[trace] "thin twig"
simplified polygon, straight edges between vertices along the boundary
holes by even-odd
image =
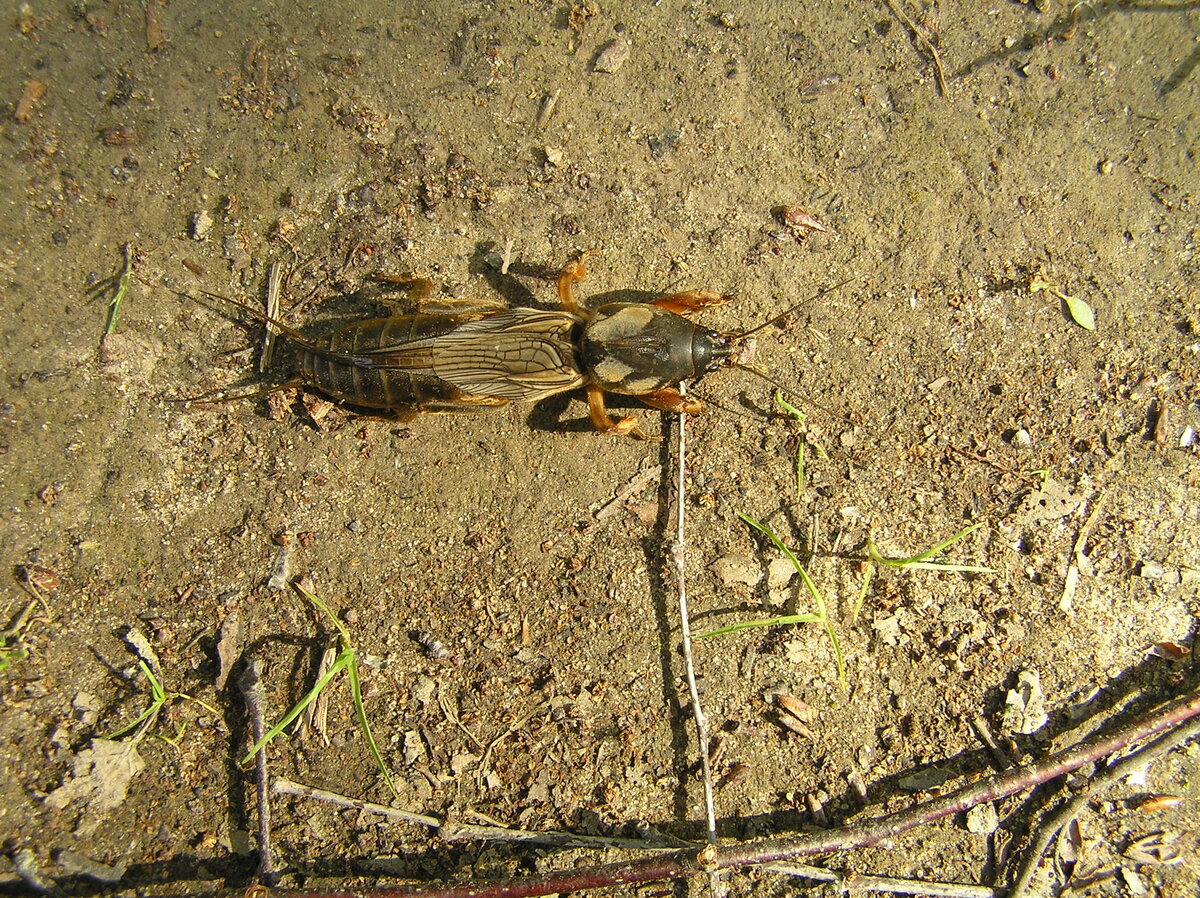
[[[558,847],[589,848],[614,848],[634,850],[680,848],[682,843],[676,840],[658,837],[632,839],[582,835],[566,832],[538,832],[498,826],[474,825],[447,822],[438,817],[395,808],[357,799],[298,783],[282,777],[275,777],[271,789],[276,793],[327,802],[340,807],[373,813],[395,821],[423,825],[437,830],[438,837],[446,841],[499,841],[524,843]]]
[[[1022,898],[1029,893],[1031,882],[1045,853],[1058,833],[1080,814],[1089,800],[1098,793],[1110,787],[1138,769],[1161,757],[1184,742],[1200,735],[1200,719],[1194,719],[1119,760],[1091,776],[1075,795],[1040,827],[1037,836],[1027,851],[1008,898]]]
[[[935,78],[940,95],[944,97],[947,93],[946,82],[939,51],[922,29],[904,12],[894,0],[885,0],[890,10],[913,34],[932,59]]]
[[[854,873],[848,874],[815,866],[795,864],[771,864],[762,868],[772,872],[825,882],[837,883],[846,893],[881,892],[895,894],[925,896],[929,898],[1001,898],[1003,891],[984,886],[883,877]]]
[[[1023,792],[1122,750],[1134,742],[1157,737],[1200,715],[1200,690],[1194,690],[1153,713],[1105,735],[1097,736],[1042,761],[984,779],[960,790],[914,806],[902,812],[825,831],[743,843],[725,848],[677,851],[631,861],[590,868],[579,868],[496,882],[425,888],[387,887],[349,891],[327,891],[307,889],[274,889],[273,898],[450,898],[522,898],[607,887],[679,879],[714,870],[763,865],[868,847],[894,838],[903,833],[982,804]],[[241,893],[230,890],[212,893],[209,898],[240,898]]]
[[[273,885],[278,878],[271,842],[270,800],[269,795],[269,775],[267,770],[266,748],[265,744],[255,753],[258,830],[257,841],[259,857],[259,881],[266,885]],[[261,662],[255,660],[245,665],[238,679],[238,685],[243,695],[250,723],[251,735],[254,745],[262,740],[266,729],[265,720],[265,704],[266,700],[261,678]]]
[[[1006,753],[998,744],[992,734],[985,718],[981,715],[976,715],[971,721],[971,726],[980,740],[990,752],[997,766],[997,770],[1003,771],[1012,767],[1013,763]]]
[[[707,720],[701,705],[695,676],[687,598],[685,571],[685,520],[686,430],[685,415],[679,414],[677,418],[677,445],[676,536],[670,551],[675,565],[678,590],[678,604],[681,627],[683,657],[698,745],[704,792],[708,843],[716,847],[717,837],[713,782],[709,757],[709,738]],[[709,872],[710,890],[713,898],[719,898],[724,892],[716,869]],[[681,394],[686,394],[686,384],[680,383],[679,390]]]

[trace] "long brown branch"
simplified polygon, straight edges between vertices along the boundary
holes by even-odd
[[[721,848],[710,846],[633,861],[495,882],[439,887],[387,887],[350,891],[331,891],[308,889],[277,889],[270,892],[278,898],[522,898],[612,886],[678,879],[714,870],[740,868],[864,848],[895,837],[907,831],[979,805],[1025,791],[1127,748],[1132,743],[1150,739],[1169,731],[1200,714],[1200,690],[1195,690],[1149,715],[1107,734],[1102,734],[1038,762],[983,779],[953,793],[917,805],[905,811],[822,832],[744,843]],[[234,898],[237,892],[216,892],[211,898]]]

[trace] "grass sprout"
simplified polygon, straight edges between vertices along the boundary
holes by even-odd
[[[796,499],[800,498],[805,482],[806,447],[811,445],[814,451],[822,459],[827,459],[828,455],[820,445],[811,441],[804,427],[806,423],[806,415],[787,401],[784,397],[782,391],[777,390],[774,395],[774,400],[778,408],[784,413],[800,424],[801,430],[798,436],[798,442],[795,462],[796,484]]]
[[[826,632],[834,653],[839,683],[846,690],[845,662],[839,640],[831,622],[824,598],[800,561],[770,526],[739,512],[739,517],[748,525],[767,537],[788,560],[799,574],[816,607],[816,611],[803,614],[752,620],[700,634],[695,638],[702,639],[737,632],[747,629],[782,625],[808,623],[820,623]]]
[[[121,268],[117,273],[94,284],[89,291],[92,302],[112,290],[107,307],[104,337],[114,333],[123,301],[127,296],[132,275],[133,253],[132,244],[127,243],[122,246],[123,262]]]
[[[24,660],[29,657],[28,649],[19,643],[9,645],[6,638],[0,638],[0,674],[4,673],[14,664]]]
[[[880,554],[872,539],[868,538],[868,554],[874,563],[891,568],[905,570],[930,570],[948,572],[979,573],[994,573],[993,569],[981,566],[928,560],[937,556],[950,546],[962,540],[983,526],[983,522],[978,522],[965,528],[949,538],[924,551],[910,557],[898,559],[886,558]]]
[[[1041,277],[1035,277],[1030,284],[1029,288],[1031,293],[1046,291],[1060,300],[1064,303],[1071,318],[1080,326],[1090,331],[1094,331],[1096,327],[1095,313],[1089,303],[1066,293],[1059,287]]]
[[[371,754],[393,796],[398,799],[398,793],[371,730],[364,707],[358,668],[358,658],[352,643],[350,632],[343,622],[336,617],[324,601],[298,583],[293,583],[293,588],[331,619],[339,632],[339,652],[330,668],[304,696],[248,750],[239,763],[243,766],[250,764],[257,752],[279,735],[305,711],[337,675],[345,671],[347,676],[358,723],[365,737]]]
[[[185,693],[167,691],[144,659],[138,659],[139,666],[149,682],[151,690],[151,703],[134,721],[109,735],[106,739],[113,740],[140,727],[139,732],[134,736],[135,741],[141,738],[150,727],[164,706],[169,702],[180,699],[196,703],[215,716],[220,716],[218,711],[203,701]],[[160,737],[169,744],[175,745],[184,733],[182,727],[175,738]]]
[[[970,573],[994,573],[993,569],[978,565],[964,564],[935,560],[944,550],[967,537],[983,526],[983,522],[978,522],[961,530],[949,538],[924,551],[906,558],[887,558],[880,553],[872,538],[868,537],[867,546],[869,558],[872,563],[865,566],[864,579],[858,596],[851,613],[851,625],[856,624],[877,566],[903,571],[923,570],[945,572]]]

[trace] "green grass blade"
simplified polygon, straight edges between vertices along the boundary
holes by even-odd
[[[774,545],[785,555],[800,575],[805,586],[817,607],[817,621],[822,623],[830,640],[834,652],[839,682],[844,690],[846,686],[844,656],[838,639],[829,620],[827,608],[824,598],[804,567],[798,559],[770,527],[740,512],[739,517],[746,523],[769,538]]]
[[[725,627],[695,635],[694,639],[702,639],[726,635],[749,629],[818,622],[821,618],[818,614],[810,612],[802,614],[778,616],[771,618],[761,618],[735,623]]]
[[[149,718],[158,713],[162,706],[162,703],[154,702],[141,713],[133,722],[103,738],[110,740],[114,740],[136,728]]]
[[[239,761],[240,766],[249,765],[257,752],[277,736],[299,716],[316,699],[331,680],[347,666],[349,660],[354,660],[353,652],[343,651],[336,659],[334,663],[309,692],[255,743]]]
[[[804,433],[799,433],[795,464],[796,480],[796,498],[800,500],[805,482],[805,459],[806,437]],[[805,422],[807,416],[784,399],[782,391],[776,390],[774,397],[774,401],[779,408],[801,424]]]
[[[115,331],[121,306],[127,294],[132,271],[132,246],[127,243],[122,248],[124,259],[122,270],[116,281],[116,288],[108,306],[106,324],[104,334],[107,336]]]
[[[152,696],[152,702],[132,723],[105,737],[110,740],[115,739],[134,729],[146,720],[156,714],[166,702],[167,695],[162,685],[154,675],[151,669],[144,659],[138,658],[139,666],[147,678],[150,685]]]
[[[830,623],[825,602],[820,592],[803,566],[798,564],[797,569],[806,588],[809,592],[818,607],[819,619],[827,634],[834,652],[839,682],[844,691],[847,687],[845,673],[845,664],[840,642]]]
[[[783,397],[782,391],[776,390],[774,397],[775,402],[780,409],[799,422],[804,423],[806,419],[805,414],[786,401]]]
[[[342,621],[335,615],[325,602],[297,582],[293,582],[293,588],[308,600],[331,619],[338,630],[347,647],[350,647],[350,634],[348,629]]]
[[[880,555],[872,542],[868,540],[868,550],[870,557],[878,563],[895,568],[905,568],[927,560],[932,557],[939,554],[945,549],[968,536],[985,524],[981,521],[967,527],[945,540],[925,551],[904,559],[889,559]]]
[[[352,662],[347,668],[351,690],[352,698],[360,726],[364,734],[370,751],[384,778],[390,792],[396,800],[400,798],[392,780],[390,773],[374,738],[370,727],[363,702],[357,664]]]
[[[921,570],[936,571],[946,573],[952,572],[965,573],[995,573],[994,569],[976,565],[936,562],[914,562],[904,566],[904,570]]]

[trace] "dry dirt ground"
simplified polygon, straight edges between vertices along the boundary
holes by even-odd
[[[82,893],[97,890],[78,858],[126,868],[120,887],[191,892],[252,881],[253,781],[235,762],[247,745],[244,707],[220,660],[260,658],[272,717],[300,699],[337,631],[283,580],[304,574],[350,629],[362,673],[365,707],[400,797],[391,799],[355,721],[344,678],[331,687],[326,729],[272,743],[272,770],[301,782],[458,821],[615,835],[638,823],[693,838],[703,817],[670,566],[674,420],[629,403],[657,444],[591,434],[579,393],[477,415],[372,421],[305,395],[201,405],[171,400],[287,379],[290,353],[258,374],[259,329],[201,289],[260,304],[270,262],[286,268],[281,318],[308,333],[388,311],[372,274],[429,276],[437,298],[554,307],[553,273],[583,250],[600,250],[579,290],[586,302],[708,288],[737,296],[704,320],[723,331],[744,331],[845,278],[856,278],[756,333],[755,360],[807,419],[779,415],[771,383],[742,370],[719,371],[695,388],[715,407],[689,425],[686,571],[696,629],[813,607],[797,578],[763,577],[777,553],[738,518],[762,518],[808,563],[846,657],[845,688],[819,625],[751,630],[697,644],[700,689],[716,738],[716,809],[726,838],[795,831],[891,810],[991,770],[971,721],[981,716],[1015,759],[1035,757],[1194,684],[1195,665],[1147,651],[1193,639],[1200,554],[1197,255],[1200,10],[1194,2],[771,3],[476,3],[234,4],[34,0],[7,8],[2,41],[0,496],[5,626],[0,684],[0,873],[18,890],[13,858]],[[460,880],[565,866],[611,856],[441,841],[424,829],[304,799],[275,799],[274,833],[286,882]],[[1091,803],[1071,885],[1078,894],[1195,894],[1200,754],[1194,745]],[[999,826],[972,833],[960,817],[828,864],[842,870],[1004,885],[1049,794],[998,803]],[[991,573],[878,572],[855,619],[869,537],[886,556],[909,556],[977,521],[984,525],[945,554]],[[1023,670],[1039,674],[1049,722],[1025,735],[1004,719],[1005,696]],[[155,652],[167,698],[148,730],[104,742],[151,705],[151,689],[126,639],[132,627]],[[133,265],[114,335],[100,345],[125,245]],[[800,883],[767,873],[733,877],[735,893],[782,894]],[[1087,331],[1044,284],[1089,304],[1097,323]],[[1157,832],[1178,861],[1159,864],[1132,849]],[[809,706],[799,733],[774,699],[781,693]],[[1144,795],[1181,795],[1168,809],[1138,808]],[[928,46],[937,46],[946,86],[940,92]]]

